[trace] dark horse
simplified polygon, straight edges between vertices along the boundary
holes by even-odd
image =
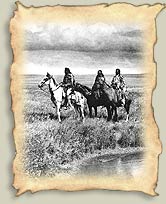
[[[117,112],[117,108],[122,106],[121,102],[119,101],[117,101],[117,96],[115,90],[111,87],[106,86],[100,98],[97,99],[93,93],[92,94],[92,89],[91,89],[88,87],[77,82],[74,89],[84,95],[84,96],[87,100],[87,102],[89,110],[90,117],[92,117],[92,108],[94,108],[95,112],[95,117],[97,117],[97,108],[98,106],[102,106],[106,107],[108,115],[107,119],[108,121],[112,119],[114,119],[114,121],[117,121],[118,117]],[[128,121],[129,117],[129,112],[131,101],[129,98],[128,100],[125,96],[125,102],[124,107],[127,113],[127,116],[126,121]]]

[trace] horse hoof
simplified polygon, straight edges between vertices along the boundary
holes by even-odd
[[[130,121],[129,120],[129,116],[128,115],[125,121],[126,122]]]

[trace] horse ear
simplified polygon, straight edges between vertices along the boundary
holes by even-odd
[[[46,76],[49,77],[51,75],[47,72]]]

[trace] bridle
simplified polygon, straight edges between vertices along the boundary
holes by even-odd
[[[40,84],[42,85],[38,85],[39,88],[48,95],[50,93],[46,91],[42,88],[45,84],[45,82],[46,82],[52,78],[52,77],[48,78],[43,80],[45,81]],[[54,90],[52,90],[53,92],[57,90],[62,84],[62,81],[61,84],[60,82]]]
[[[52,90],[53,92],[57,90],[58,88],[62,86],[62,81],[61,84],[60,82],[54,90]]]
[[[38,86],[40,89],[41,90],[47,94],[48,96],[49,94],[49,92],[44,90],[43,87],[43,86],[47,84],[44,83],[51,79],[52,78],[46,78],[42,81],[41,85],[38,85]],[[43,81],[44,81],[44,82],[43,83]]]
[[[44,90],[42,87],[43,87],[43,85],[41,86],[38,85],[38,86],[40,89],[41,90],[47,94],[48,96],[49,94],[49,92]]]

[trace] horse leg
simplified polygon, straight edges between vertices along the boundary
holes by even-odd
[[[129,118],[129,112],[130,108],[131,100],[127,100],[126,98],[125,105],[124,106],[127,113],[126,122],[128,122]]]
[[[78,119],[76,118],[80,117],[80,111],[78,106],[76,104],[74,107],[75,112],[74,110],[75,114],[74,113],[75,117],[73,118]]]
[[[95,113],[95,117],[97,117],[97,107],[98,106],[94,107]]]
[[[127,114],[126,121],[127,123],[129,120],[129,114]]]
[[[108,113],[107,121],[109,121],[113,118],[112,117],[110,106],[105,107],[107,108],[107,115]]]
[[[117,108],[117,107],[112,108],[114,109],[114,120],[116,123],[118,119]]]
[[[70,97],[68,97],[68,107],[74,109],[73,105],[71,101]]]
[[[112,120],[113,116],[114,110],[112,106],[110,108],[110,117]]]
[[[84,109],[81,105],[80,110],[80,115],[83,122],[84,122],[85,117],[84,114]]]
[[[61,124],[60,112],[60,110],[61,104],[59,103],[57,103],[57,112],[58,120]]]
[[[92,106],[89,106],[89,110],[90,118],[92,118]]]
[[[78,112],[77,107],[77,106],[73,104],[73,108],[74,114],[73,115],[73,119],[76,119],[78,115],[77,110]]]

